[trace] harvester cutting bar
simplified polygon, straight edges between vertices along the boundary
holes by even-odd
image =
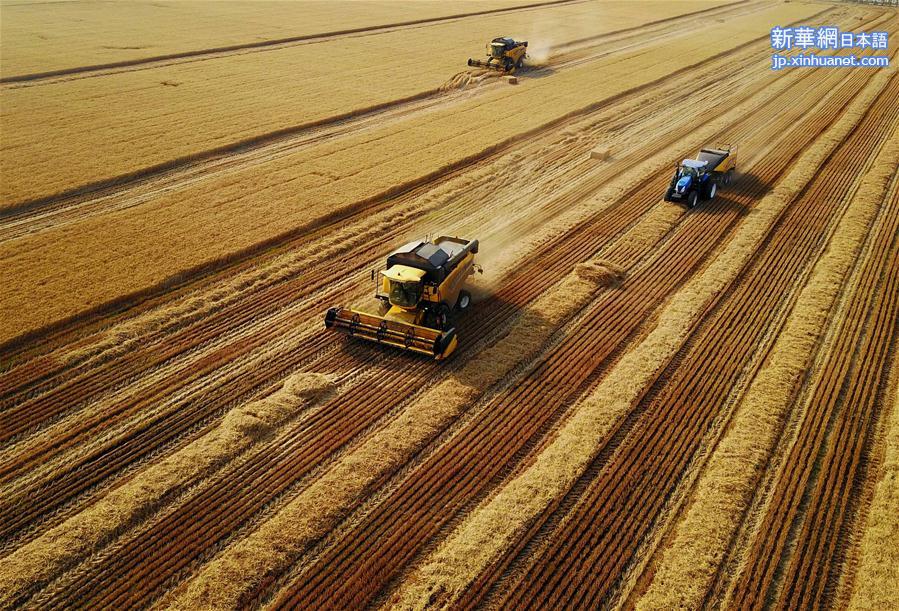
[[[447,356],[455,346],[455,328],[442,331],[421,326],[409,324],[339,307],[328,309],[325,319],[325,327],[344,332],[352,336],[414,352],[431,356],[439,360]]]
[[[510,67],[498,62],[493,62],[489,60],[479,60],[470,58],[468,61],[468,65],[472,67],[479,67],[504,72],[511,72],[514,68],[514,64]]]

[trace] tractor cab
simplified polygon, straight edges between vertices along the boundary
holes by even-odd
[[[680,165],[679,163],[677,172],[679,178],[686,176],[696,177],[705,171],[708,162],[689,159],[684,159]]]

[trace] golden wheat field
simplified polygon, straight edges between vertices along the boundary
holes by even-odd
[[[131,0],[0,0],[0,608],[616,609],[899,609],[899,76],[895,70],[899,9],[890,3],[786,0]],[[376,312],[373,278],[394,248],[441,234],[479,240],[467,296],[437,329],[458,339],[456,351],[442,361],[383,345],[386,322],[370,342],[325,328],[325,312],[336,305]],[[858,48],[856,55],[889,57],[890,67],[772,69],[774,29],[808,27],[888,36],[886,49]],[[528,41],[524,65],[511,76],[466,63],[500,35]],[[706,147],[728,147],[736,171],[704,178],[675,165]],[[847,50],[821,49],[820,57],[846,56]]]

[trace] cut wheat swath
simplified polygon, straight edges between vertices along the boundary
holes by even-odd
[[[802,379],[815,369],[808,369],[829,320],[833,320],[831,309],[869,233],[868,229],[880,210],[885,189],[896,170],[899,157],[899,144],[894,133],[858,187],[855,197],[822,258],[818,263],[767,359],[738,406],[726,434],[709,460],[695,487],[691,503],[675,529],[673,538],[654,568],[652,582],[637,604],[640,609],[696,608],[701,605],[743,514],[746,510],[784,422],[796,401],[795,393]],[[797,176],[797,185],[802,184],[812,175]],[[819,154],[823,160],[828,149],[821,148]]]
[[[199,438],[174,454],[151,466],[89,507],[0,560],[0,605],[7,606],[41,586],[80,559],[101,547],[111,539],[150,514],[164,498],[186,488],[203,476],[209,474],[257,442],[273,434],[274,430],[325,394],[332,387],[328,378],[320,374],[298,373],[287,379],[279,390],[264,398],[244,405],[229,412],[219,427]]]
[[[168,605],[182,609],[211,608],[232,608],[238,605],[242,596],[269,575],[283,571],[369,492],[373,483],[405,462],[488,389],[520,363],[536,355],[558,326],[589,302],[600,287],[613,285],[620,281],[622,270],[601,261],[591,261],[579,265],[576,270],[535,301],[513,325],[508,334],[492,346],[474,356],[455,374],[426,392],[403,410],[395,420],[369,438],[357,449],[343,458],[257,530],[227,549],[164,602]]]
[[[524,531],[527,525],[546,505],[566,491],[592,458],[604,436],[627,411],[642,389],[680,346],[691,324],[702,311],[705,305],[742,267],[781,212],[820,166],[826,155],[808,152],[796,165],[785,180],[744,219],[731,240],[705,269],[672,297],[647,338],[623,356],[593,392],[583,400],[553,440],[528,469],[507,484],[492,498],[477,508],[411,574],[389,599],[388,606],[413,609],[427,607],[436,600],[439,605],[451,605],[486,567]],[[855,104],[823,137],[835,146],[859,119],[866,103]],[[882,81],[871,91],[872,99],[883,85]]]
[[[899,423],[899,357],[893,359],[894,389],[890,404],[884,411],[888,418],[884,443],[883,461],[879,471],[875,476],[877,480],[874,498],[867,515],[866,528],[862,537],[859,553],[859,565],[853,585],[848,607],[853,611],[877,611],[889,609],[899,601],[899,521]]]

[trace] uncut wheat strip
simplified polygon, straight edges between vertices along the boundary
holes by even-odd
[[[899,515],[896,509],[899,505],[899,354],[895,354],[892,365],[894,391],[884,408],[886,428],[883,444],[883,458],[878,472],[871,475],[877,480],[874,495],[867,515],[858,553],[858,566],[855,573],[847,608],[856,611],[879,611],[892,608],[899,600]]]
[[[276,393],[236,408],[227,414],[221,425],[160,462],[153,464],[123,485],[110,492],[86,509],[0,560],[0,606],[6,606],[39,587],[81,558],[146,516],[164,497],[188,486],[209,471],[214,470],[254,444],[272,435],[276,429],[326,394],[333,385],[328,378],[320,374],[298,373],[287,379]]]
[[[525,111],[508,115],[515,118],[497,123],[495,114],[486,112],[483,102],[409,122],[407,128],[377,137],[368,136],[349,147],[345,142],[325,158],[319,154],[303,163],[294,155],[279,162],[279,169],[232,182],[217,190],[214,220],[208,207],[180,194],[170,206],[168,197],[134,210],[110,214],[116,221],[103,221],[103,233],[96,233],[98,219],[59,231],[95,245],[111,240],[110,227],[115,226],[116,242],[138,245],[115,259],[113,267],[121,274],[139,258],[141,266],[100,286],[86,280],[78,296],[98,305],[127,292],[160,284],[175,268],[184,269],[232,255],[259,242],[307,224],[313,216],[320,219],[332,217],[335,210],[350,211],[363,197],[412,183],[468,159],[566,114],[585,110],[584,100],[562,95],[564,106],[553,103],[529,105],[527,99],[541,93],[540,79],[533,79],[525,90],[499,91],[490,97],[499,103],[525,106]],[[719,41],[711,49],[704,43],[678,41],[679,56],[688,57],[688,65],[698,64],[758,38],[758,23],[765,22],[764,14],[736,24],[734,37]],[[71,303],[77,295],[56,292],[50,284],[40,284],[43,289],[66,299],[40,300],[46,307],[32,312],[28,322],[19,316],[18,332],[10,328],[9,339],[59,319],[69,307],[81,312],[85,302]],[[31,278],[40,285],[32,270],[38,269],[55,278],[59,270],[43,266],[51,257],[48,250],[31,250],[32,243],[54,242],[49,231],[31,239],[17,240],[6,269],[12,277],[16,262],[29,269]],[[626,70],[631,77],[618,83],[614,74],[623,69],[619,63],[609,62],[600,89],[611,97],[671,72],[654,62],[643,77],[635,80],[633,69]],[[584,78],[596,79],[596,70],[573,69],[542,80],[557,83],[560,90],[585,88]],[[74,274],[96,272],[96,266],[83,259],[66,272],[66,286],[80,285]],[[166,228],[164,239],[178,247],[162,249],[162,243],[147,233],[147,228],[161,226],[145,219],[148,215],[163,220]],[[343,179],[323,183],[318,170],[338,171]],[[225,241],[208,239],[212,231],[234,238]],[[119,238],[139,228],[140,241]],[[133,249],[159,251],[160,259],[139,253]],[[32,303],[39,297],[29,288],[27,303]],[[240,224],[251,209],[253,222]],[[287,215],[286,201],[296,202]],[[67,249],[77,248],[73,242],[66,241]],[[417,163],[409,165],[410,150]],[[8,293],[10,308],[16,294]],[[447,161],[449,149],[455,162]],[[561,95],[553,86],[553,97]],[[241,230],[229,231],[237,223]],[[202,226],[206,238],[197,233]],[[446,133],[457,134],[447,141]],[[259,188],[247,189],[254,182]],[[296,175],[302,166],[304,175]]]
[[[352,453],[344,457],[308,488],[249,536],[235,543],[163,602],[176,608],[224,608],[236,606],[242,594],[258,584],[266,575],[284,570],[314,540],[321,537],[366,494],[373,484],[406,461],[483,393],[517,365],[536,353],[562,323],[590,301],[600,286],[614,282],[617,271],[597,262],[583,264],[531,304],[505,337],[475,356],[457,373],[420,396],[386,427],[376,432]]]
[[[881,151],[871,169],[864,178],[849,209],[800,296],[767,359],[738,406],[728,430],[709,460],[695,487],[690,505],[676,526],[672,540],[660,554],[651,583],[636,605],[640,609],[697,608],[701,605],[754,491],[759,474],[766,464],[782,425],[794,404],[794,394],[808,372],[808,366],[816,351],[820,335],[827,326],[830,313],[868,235],[870,225],[879,212],[883,194],[899,163],[899,132],[894,132],[892,139]]]
[[[595,210],[594,211],[595,213]]]
[[[117,329],[109,333],[113,336],[106,341],[113,342],[124,335],[133,336],[130,329],[127,326],[121,330]],[[156,316],[155,320],[151,319],[150,324],[151,329],[155,326],[154,322],[159,320],[160,317]],[[537,225],[541,228],[546,228],[546,224],[541,222]],[[282,275],[288,272],[279,270],[277,275]],[[517,215],[513,214],[507,216],[514,217]],[[529,223],[530,226],[533,226],[533,223]],[[131,341],[137,341],[136,338]],[[219,295],[223,292],[219,291]],[[530,233],[529,231],[524,233]],[[123,348],[119,348],[120,351]]]
[[[628,352],[592,393],[586,397],[552,442],[536,459],[533,465],[505,486],[491,499],[476,509],[399,587],[388,604],[407,608],[423,608],[436,594],[444,605],[450,605],[501,552],[513,543],[531,520],[551,501],[566,491],[592,458],[601,440],[619,418],[623,416],[659,367],[670,358],[681,344],[692,320],[702,313],[704,305],[739,271],[780,213],[814,175],[832,150],[845,138],[886,83],[886,77],[879,79],[855,99],[844,114],[819,140],[819,146],[806,152],[796,163],[787,177],[744,218],[732,239],[712,262],[669,301],[654,327],[645,340]]]

